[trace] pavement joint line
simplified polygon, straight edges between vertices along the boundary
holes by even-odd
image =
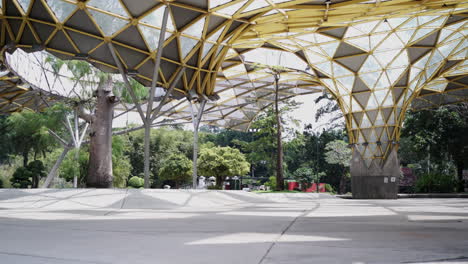
[[[468,257],[464,256],[458,256],[460,257],[450,258],[438,259],[428,260],[416,261],[400,262],[403,263],[409,263],[407,264],[416,263],[426,263],[443,262],[449,261],[462,260],[468,260]]]
[[[258,263],[258,264],[262,264],[268,255],[279,240],[294,224],[299,218],[303,217],[308,214],[316,210],[320,207],[320,203],[321,202],[317,201],[315,206],[314,207],[309,209],[303,210],[304,212],[300,215],[295,217],[281,233],[281,234],[278,235],[267,250]]]
[[[214,230],[194,230],[189,232],[185,230],[181,231],[167,231],[166,229],[156,230],[147,230],[149,229],[141,230],[124,230],[100,229],[92,228],[94,229],[81,228],[71,227],[73,228],[65,227],[58,227],[53,230],[60,231],[79,231],[92,232],[106,233],[125,234],[137,234],[141,236],[153,237],[162,235],[175,234],[183,234],[187,233],[194,234],[223,234],[224,229]],[[34,225],[22,225],[14,224],[2,223],[2,226],[6,225],[13,226],[28,228],[33,228],[36,230],[41,230],[40,226]],[[41,228],[44,230],[51,230],[49,229]]]
[[[374,207],[381,207],[394,213],[403,221],[407,222],[411,222],[408,217],[409,213],[402,212],[389,208],[393,205],[387,205],[387,206],[380,203],[378,203],[370,201],[370,204]]]
[[[120,207],[120,209],[124,209],[123,208],[128,196],[128,190],[130,189],[126,189],[126,190],[122,203]]]
[[[103,264],[110,264],[111,262],[91,261],[79,259],[65,258],[54,257],[48,256],[39,255],[31,254],[20,253],[6,252],[0,251],[0,254],[7,255],[16,256],[29,257],[36,258],[40,258],[52,260],[66,261],[70,261],[80,263],[84,263]]]
[[[51,202],[51,203],[43,205],[44,206],[37,207],[40,208],[44,208],[56,203],[61,202],[59,201],[67,200],[78,195],[84,194],[92,191],[94,189],[88,189],[90,190],[86,190],[82,192],[79,192],[63,198],[55,198],[56,200]]]

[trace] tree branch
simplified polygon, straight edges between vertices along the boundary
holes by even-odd
[[[76,109],[77,109],[78,115],[78,116],[84,120],[88,123],[92,123],[94,120],[94,115],[86,113],[83,108],[83,105],[79,104]]]

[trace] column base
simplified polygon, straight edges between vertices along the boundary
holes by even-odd
[[[354,174],[351,178],[352,186],[352,195],[353,199],[397,199],[398,191],[398,178],[394,176],[354,176]]]

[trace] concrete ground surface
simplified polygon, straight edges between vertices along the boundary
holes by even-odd
[[[47,189],[25,190],[0,189],[0,263],[56,264],[89,263],[184,263],[222,264],[227,263],[256,264],[308,263],[468,263],[468,199],[346,200],[327,195],[292,193],[259,194],[240,191],[139,190],[117,190],[75,189],[55,190]]]

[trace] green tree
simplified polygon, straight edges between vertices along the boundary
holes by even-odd
[[[260,176],[265,176],[274,174],[278,177],[278,172],[281,171],[280,177],[284,179],[284,174],[287,169],[285,162],[288,158],[284,156],[286,147],[282,147],[283,143],[283,136],[281,136],[280,148],[278,148],[278,137],[277,116],[274,108],[268,106],[264,112],[260,113],[252,124],[250,128],[253,132],[241,134],[236,138],[231,140],[232,146],[240,149],[247,155],[247,159],[255,170],[255,175]],[[292,100],[283,101],[279,111],[281,123],[281,135],[294,136],[294,130],[284,125],[290,123],[297,124],[298,121],[289,115],[293,110],[297,108],[299,104]],[[278,171],[278,155],[282,156],[281,160],[282,164]],[[285,189],[280,186],[276,189]],[[237,132],[231,132],[232,135]]]
[[[32,183],[31,179],[33,176],[32,172],[25,167],[20,167],[16,169],[16,170],[13,174],[12,178],[10,180],[13,188],[27,188],[32,185]]]
[[[450,173],[450,163],[453,163],[456,167],[459,182],[462,183],[463,175],[463,169],[468,165],[468,132],[468,103],[464,103],[458,105],[446,106],[435,109],[407,113],[402,131],[400,148],[399,152],[403,163],[418,163],[425,167],[424,174],[431,170],[436,173],[446,174]],[[458,191],[463,191],[463,187],[460,183]]]
[[[29,156],[32,152],[35,161],[40,155],[44,156],[54,148],[58,144],[49,133],[48,130],[52,129],[56,131],[62,131],[63,127],[61,122],[63,115],[67,110],[63,105],[58,104],[46,109],[43,113],[38,113],[26,110],[18,113],[14,113],[7,118],[6,125],[8,128],[8,133],[3,136],[5,136],[4,140],[6,140],[10,143],[4,143],[13,153],[11,154],[20,154],[23,158],[23,167],[26,167],[29,162]]]
[[[128,102],[129,100],[127,92],[121,83],[112,80],[112,75],[103,72],[91,66],[88,62],[82,61],[63,61],[50,55],[46,60],[57,75],[63,66],[66,66],[73,76],[71,79],[74,82],[71,88],[72,96],[68,101],[81,118],[90,124],[90,134],[88,169],[86,183],[88,187],[93,187],[104,188],[111,187],[113,179],[119,180],[126,170],[122,167],[118,167],[125,171],[118,171],[118,175],[113,175],[113,162],[115,158],[112,149],[112,123],[114,116],[114,108],[121,100],[118,96],[123,96],[122,100]],[[137,100],[142,100],[147,89],[137,82],[131,79],[130,83],[137,96]],[[127,178],[121,180],[116,184],[121,187]],[[85,89],[74,89],[80,86]]]
[[[2,135],[0,138],[0,164],[7,162],[9,163],[10,161],[10,156],[14,151],[14,146],[11,140],[10,141],[11,135],[11,128],[8,123],[8,116],[2,115],[0,115],[0,135]]]
[[[280,90],[281,90],[279,81],[281,78],[281,74],[290,71],[286,68],[281,66],[266,65],[257,63],[252,66],[255,68],[264,70],[267,73],[271,74],[274,80],[274,84],[275,92],[274,101],[272,109],[272,113],[274,114],[274,122],[276,145],[276,167],[275,165],[277,182],[276,187],[277,190],[284,190],[284,160],[283,139],[282,132],[283,134],[284,113],[288,106],[281,108],[280,105]]]
[[[311,168],[301,167],[294,172],[294,177],[299,184],[300,182],[301,188],[304,191],[309,188],[314,180],[313,175],[313,171]]]
[[[127,180],[131,173],[131,166],[129,156],[128,158],[127,153],[130,148],[130,144],[129,137],[125,135],[119,136],[113,136],[112,141],[112,157],[113,163],[112,161],[113,179],[113,187],[118,188],[125,188],[127,184]]]
[[[30,162],[27,167],[27,168],[32,174],[31,188],[38,188],[40,179],[46,176],[45,166],[41,160],[36,160],[31,162]]]
[[[86,185],[87,172],[89,160],[89,151],[87,146],[78,149],[80,150],[74,149],[70,150],[60,166],[59,173],[60,177],[67,181],[72,182],[75,175],[77,175],[78,187],[85,187]],[[76,159],[77,151],[79,151],[78,155],[78,159]]]
[[[269,180],[265,182],[264,185],[270,187],[270,190],[275,190],[276,188],[277,182],[277,178],[275,176],[271,176],[267,179]]]
[[[152,129],[150,135],[151,144],[150,145],[150,168],[152,183],[152,187],[158,187],[162,185],[162,183],[158,176],[163,163],[164,158],[173,153],[182,154],[187,157],[191,157],[193,149],[192,146],[193,139],[192,132],[170,128],[160,128],[158,129]],[[129,147],[125,154],[129,157],[131,166],[131,175],[139,175],[143,173],[144,141],[144,131],[136,131],[128,134]]]
[[[306,138],[303,133],[296,133],[292,139],[286,142],[284,146],[285,158],[285,162],[287,165],[286,175],[290,178],[294,178],[294,172],[302,167],[310,167],[314,164],[311,160],[304,158],[308,153],[306,152],[311,150],[306,149]]]
[[[322,181],[331,184],[335,189],[339,189],[341,179],[342,167],[336,164],[330,164],[326,162],[324,153],[326,144],[337,139],[347,141],[346,133],[343,130],[333,129],[324,130],[318,133],[313,130],[311,125],[306,125],[304,131],[301,133],[295,133],[294,137],[289,141],[285,143],[285,159],[287,166],[287,172],[290,177],[294,177],[294,172],[298,169],[302,167],[312,168],[314,172],[322,172],[326,175],[322,176]]]
[[[224,147],[228,146],[231,147],[238,147],[244,142],[251,142],[253,138],[252,133],[228,129],[213,129],[207,126],[202,126],[200,129],[200,143],[212,142],[214,145]]]
[[[328,143],[325,148],[326,151],[325,156],[327,163],[331,164],[335,164],[341,167],[342,171],[341,172],[340,189],[340,193],[345,193],[345,186],[346,176],[349,174],[346,172],[350,165],[351,155],[351,150],[346,142],[342,140],[335,140]]]
[[[113,187],[120,188],[125,188],[127,184],[127,180],[131,172],[131,166],[129,158],[127,155],[127,151],[129,148],[130,142],[126,136],[114,136],[112,139],[112,155]],[[67,155],[60,168],[60,177],[64,178],[67,181],[73,181],[74,175],[78,175],[78,180],[79,186],[86,187],[86,179],[88,175],[89,151],[88,145],[79,149],[78,164],[76,160],[76,149],[72,149]]]
[[[198,169],[201,175],[209,177],[213,176],[216,177],[216,184],[218,188],[220,188],[226,177],[241,176],[245,175],[249,170],[250,164],[246,160],[245,155],[238,150],[230,147],[221,147],[203,148],[202,146],[200,153]]]
[[[191,178],[192,170],[192,163],[186,156],[177,153],[173,153],[163,160],[163,164],[159,171],[159,175],[162,181],[166,181],[173,182],[174,187],[177,189],[183,184],[190,182]]]
[[[317,185],[317,192],[319,191],[318,189],[321,177],[322,177],[326,174],[322,172],[316,173],[313,169],[306,167],[301,167],[294,172],[294,178],[295,178],[297,182],[299,182],[303,191],[311,187],[311,186],[314,181]]]
[[[10,179],[13,188],[27,188],[29,187],[34,188],[38,188],[39,183],[40,179],[46,176],[45,167],[41,160],[36,160],[29,163],[26,167],[22,166],[17,168]]]

